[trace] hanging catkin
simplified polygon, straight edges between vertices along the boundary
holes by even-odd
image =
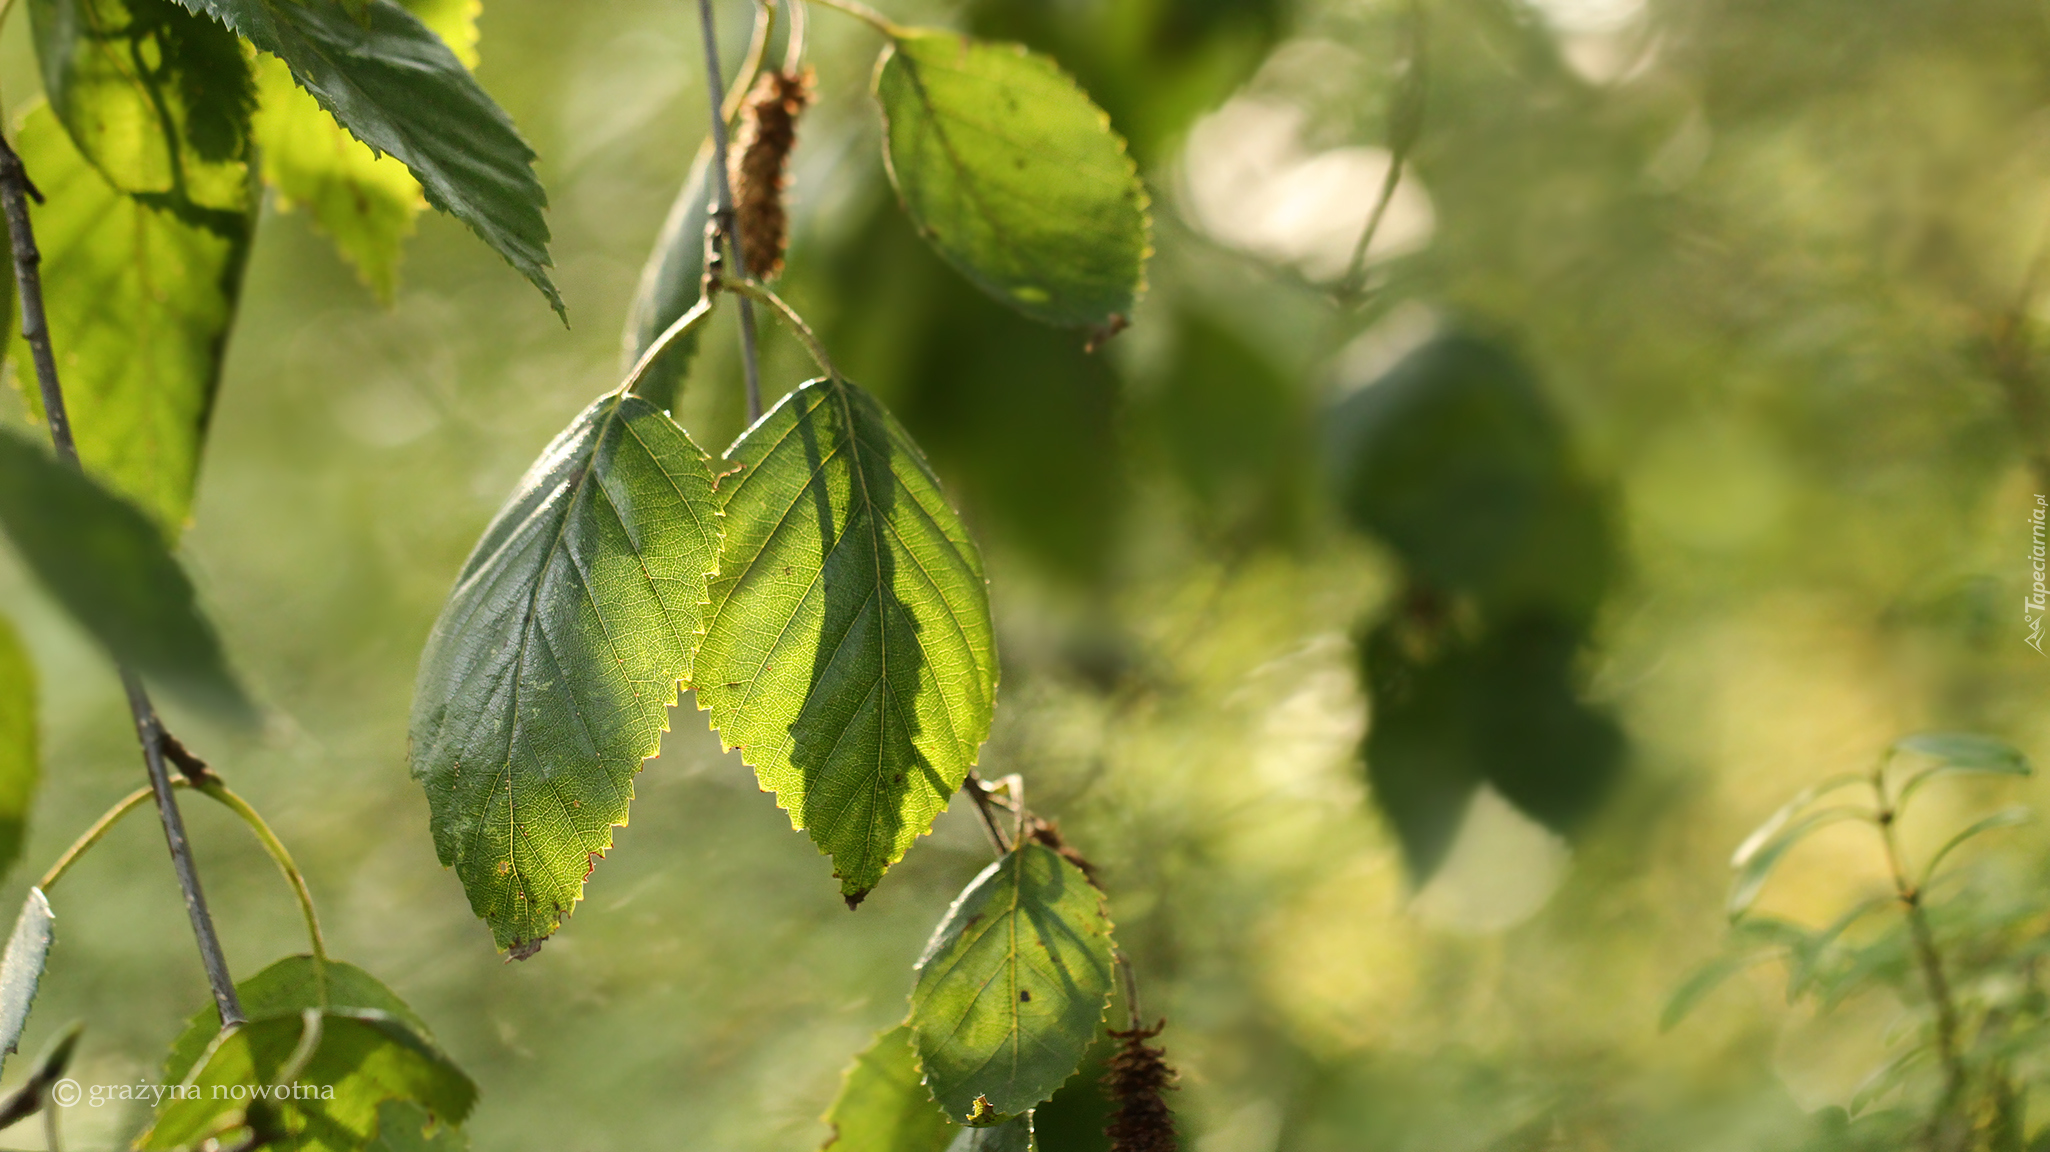
[[[787,216],[784,203],[788,158],[795,141],[796,121],[812,97],[813,73],[809,67],[797,75],[772,70],[761,75],[745,101],[729,171],[735,203],[736,225],[749,275],[764,281],[773,279],[782,269],[787,242]]]
[[[1176,1152],[1177,1142],[1173,1117],[1161,1093],[1172,1085],[1176,1073],[1164,1062],[1165,1050],[1145,1043],[1163,1030],[1164,1020],[1149,1029],[1135,1024],[1130,1030],[1109,1032],[1121,1043],[1102,1082],[1115,1108],[1105,1128],[1113,1152]]]

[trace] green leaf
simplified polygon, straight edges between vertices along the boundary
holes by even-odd
[[[1925,784],[1942,776],[1960,773],[1989,774],[2026,777],[2031,774],[2031,766],[2025,755],[2005,741],[1983,735],[1959,733],[1921,733],[1897,740],[1889,751],[1913,753],[1937,761],[1935,765],[1914,774],[1902,785],[1895,806],[1904,807],[1910,797]]]
[[[379,1105],[376,1135],[365,1147],[365,1152],[463,1152],[470,1146],[462,1128],[435,1121],[433,1115],[413,1102],[404,1100],[388,1100]]]
[[[208,211],[226,212],[228,229],[248,211],[246,159],[254,94],[250,70],[234,34],[168,0],[30,0],[29,9],[46,96],[79,150],[114,187],[201,223]]]
[[[1849,819],[1869,820],[1869,813],[1855,808],[1831,807],[1810,813],[1786,828],[1733,866],[1736,873],[1725,910],[1732,919],[1742,916],[1755,902],[1774,869],[1786,853],[1812,833],[1826,826]]]
[[[397,1130],[387,1142],[394,1148],[413,1149],[425,1141],[420,1115],[450,1126],[462,1124],[475,1101],[475,1085],[435,1046],[417,1017],[374,977],[352,965],[295,955],[237,985],[249,1023],[222,1033],[214,1008],[201,1008],[175,1043],[166,1064],[164,1084],[190,1088],[166,1094],[150,1130],[137,1140],[137,1148],[168,1151],[246,1124],[272,1127],[285,1135],[280,1145],[301,1152],[354,1152],[384,1138],[382,1126],[391,1102],[409,1102],[417,1107],[396,1114],[415,1123],[413,1131]],[[265,1090],[262,1099],[253,1099],[256,1086]]]
[[[705,233],[709,214],[709,148],[701,148],[672,206],[642,272],[623,335],[623,364],[633,366],[665,329],[691,309],[702,296]],[[695,330],[676,338],[650,367],[635,390],[662,408],[671,410],[700,343],[700,334]]]
[[[998,669],[981,557],[909,435],[871,395],[845,380],[814,380],[790,394],[727,451],[735,472],[720,480],[727,537],[695,678],[697,696],[727,746],[739,748],[767,791],[833,860],[845,899],[857,903],[930,825],[965,778],[990,727]]]
[[[1741,868],[1747,863],[1802,810],[1815,800],[1838,789],[1867,781],[1869,777],[1862,774],[1850,773],[1831,777],[1803,789],[1752,831],[1733,853],[1731,860],[1731,868]]]
[[[898,29],[878,64],[873,87],[885,117],[885,160],[901,201],[921,233],[949,263],[998,300],[1042,322],[1110,331],[1122,326],[1143,288],[1143,267],[1150,250],[1149,200],[1121,138],[1111,129],[1107,115],[1052,61],[1016,45],[975,41],[940,29]]]
[[[123,194],[79,154],[46,106],[28,115],[18,134],[17,149],[47,200],[30,210],[41,254],[48,325],[79,453],[89,470],[138,502],[173,536],[186,523],[249,251],[256,203],[244,182],[234,185],[241,199],[203,205],[169,196]],[[41,417],[41,399],[28,346],[17,341],[12,348],[13,368],[32,412]]]
[[[382,303],[394,299],[404,241],[414,233],[418,213],[427,205],[419,184],[400,160],[377,153],[350,134],[293,80],[290,69],[277,57],[264,57],[258,62],[259,104],[253,130],[260,145],[264,180],[279,192],[281,208],[303,207]],[[405,0],[403,6],[436,33],[468,68],[477,65],[478,0]]]
[[[1043,845],[1029,842],[983,871],[953,903],[918,963],[909,1021],[926,1084],[952,1120],[980,1125],[1012,1118],[1047,1100],[1076,1069],[1094,1039],[1112,990],[1111,926],[1101,896],[1078,867]]]
[[[634,774],[655,754],[706,619],[706,580],[718,568],[719,524],[708,457],[668,418],[641,397],[613,393],[593,403],[548,447],[492,523],[460,575],[423,655],[412,715],[412,771],[427,790],[438,857],[458,871],[476,913],[490,924],[498,945],[525,954],[554,931],[582,894],[583,883],[627,816]]]
[[[1028,1112],[994,1126],[961,1128],[952,1143],[947,1147],[946,1152],[1037,1152],[1032,1111]]]
[[[45,895],[39,887],[31,887],[0,959],[0,1064],[4,1064],[5,1056],[15,1051],[29,1016],[51,946],[54,915]]]
[[[1722,955],[1700,966],[1673,992],[1661,1013],[1658,1027],[1660,1032],[1666,1032],[1679,1024],[1699,1003],[1733,976],[1768,958],[1770,954],[1747,953]]]
[[[242,721],[253,717],[254,709],[228,670],[216,633],[197,607],[192,586],[158,532],[141,511],[14,432],[0,431],[0,523],[27,564],[51,594],[115,659],[154,679],[190,703]]]
[[[479,87],[450,47],[420,20],[390,0],[372,0],[360,21],[334,0],[180,0],[189,8],[207,13],[287,65],[296,81],[359,140],[402,161],[422,186],[429,203],[459,218],[541,290],[560,316],[563,304],[547,273],[549,231],[543,215],[547,197],[532,169],[533,153],[502,109]]]
[[[38,700],[34,668],[11,625],[0,618],[0,875],[18,859],[25,834],[30,807],[39,777]]]
[[[1950,838],[1930,859],[1924,873],[1923,888],[1935,876],[1939,866],[1953,851],[1971,839],[1989,831],[2018,826],[2032,821],[2035,815],[2031,809],[2020,806],[2012,806],[1995,812],[1975,822]]]
[[[924,1087],[907,1025],[899,1025],[880,1034],[843,1074],[840,1090],[823,1119],[834,1131],[822,1148],[838,1152],[944,1152],[955,1129]]]

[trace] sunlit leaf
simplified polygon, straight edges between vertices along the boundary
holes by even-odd
[[[982,1127],[961,1128],[945,1152],[1037,1152],[1032,1111],[995,1125]]]
[[[469,1147],[467,1136],[461,1127],[436,1121],[433,1115],[415,1103],[405,1100],[387,1100],[379,1105],[376,1135],[365,1147],[365,1152],[462,1152]]]
[[[372,0],[360,21],[334,0],[181,0],[188,8],[207,13],[286,64],[296,80],[361,141],[402,161],[421,185],[429,203],[458,217],[541,290],[560,315],[564,308],[547,272],[549,231],[543,215],[547,197],[532,170],[534,155],[508,117],[476,83],[452,49],[419,19],[389,0]]]
[[[623,335],[623,362],[631,367],[666,329],[701,299],[706,227],[709,216],[709,149],[701,149],[676,197],[641,274]],[[695,329],[674,339],[647,371],[635,390],[662,408],[671,409],[701,340]]]
[[[0,1064],[4,1064],[5,1056],[15,1051],[33,1005],[51,945],[54,914],[41,888],[31,887],[0,959]]]
[[[137,1147],[165,1152],[243,1125],[262,1125],[282,1133],[281,1146],[304,1152],[355,1152],[379,1139],[390,1102],[409,1102],[417,1107],[395,1113],[403,1121],[424,1116],[443,1125],[461,1125],[475,1101],[476,1089],[467,1076],[436,1047],[417,1018],[388,989],[354,965],[299,956],[284,959],[236,986],[250,1022],[223,1033],[213,1007],[200,1009],[177,1040],[166,1063],[164,1084],[189,1088],[167,1093]],[[426,1135],[417,1128],[386,1141],[394,1150],[419,1148]]]
[[[822,1148],[838,1152],[944,1152],[955,1130],[923,1084],[908,1025],[899,1025],[880,1034],[843,1074],[840,1089],[824,1119],[833,1132]]]
[[[279,192],[281,208],[302,207],[380,299],[388,304],[394,296],[404,241],[415,231],[417,213],[427,205],[419,184],[399,159],[377,153],[347,132],[311,95],[297,85],[284,61],[268,56],[258,60],[259,106],[253,129],[261,149],[263,178]],[[467,67],[476,67],[480,4],[477,0],[404,0],[403,5],[439,36]]]
[[[196,604],[193,588],[159,533],[141,511],[15,433],[0,431],[0,523],[26,563],[56,600],[118,661],[124,662],[194,704],[235,719],[249,719],[255,711],[227,669],[219,640]]]
[[[412,771],[427,790],[438,856],[457,870],[476,913],[489,923],[499,947],[527,951],[554,932],[582,894],[584,881],[627,817],[635,773],[656,751],[706,619],[706,579],[718,566],[719,522],[708,457],[671,420],[642,398],[614,393],[592,404],[546,449],[486,531],[461,573],[423,654],[412,714]]]
[[[857,902],[931,825],[973,764],[991,723],[997,665],[981,557],[915,445],[894,418],[867,392],[846,381],[816,379],[786,397],[728,450],[733,473],[720,480],[727,536],[695,678],[697,696],[727,746],[737,747],[790,817],[833,859],[843,896]]]
[[[981,42],[939,29],[899,29],[879,62],[873,86],[886,120],[885,157],[900,198],[917,227],[945,259],[986,292],[1033,318],[1057,325],[1113,330],[1127,319],[1140,292],[1149,245],[1148,197],[1107,115],[1051,60],[1015,45]]]
[[[909,1020],[927,1086],[953,1121],[982,1125],[1012,1118],[1048,1099],[1076,1070],[1094,1039],[1112,988],[1111,926],[1101,896],[1078,867],[1045,846],[1029,842],[984,870],[954,902],[920,958]]]
[[[1812,812],[1791,824],[1748,856],[1742,864],[1734,866],[1736,872],[1726,906],[1727,914],[1733,918],[1741,916],[1753,905],[1776,866],[1792,848],[1821,828],[1846,820],[1869,820],[1869,814],[1859,809],[1832,807]]]
[[[11,867],[19,855],[40,770],[36,680],[34,667],[9,622],[0,618],[0,873]]]
[[[46,105],[27,116],[17,136],[17,149],[47,199],[30,210],[40,250],[49,330],[77,445],[87,468],[141,505],[174,536],[186,522],[246,264],[256,206],[245,181],[231,187],[237,199],[202,204],[167,196],[123,194],[81,156]],[[11,349],[12,367],[33,412],[41,415],[41,400],[28,347],[17,341]]]

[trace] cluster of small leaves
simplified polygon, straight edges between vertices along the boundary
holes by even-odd
[[[1611,717],[1585,702],[1575,665],[1611,576],[1617,550],[1607,509],[1597,488],[1580,474],[1564,429],[1526,366],[1493,341],[1456,331],[1430,340],[1338,404],[1328,420],[1334,495],[1351,525],[1390,548],[1400,562],[1406,590],[1387,611],[1362,626],[1357,649],[1373,720],[1362,748],[1374,801],[1395,830],[1413,877],[1426,880],[1443,861],[1476,789],[1485,784],[1555,832],[1570,833],[1593,811],[1622,767],[1624,737]]]
[[[2028,761],[2006,742],[1972,734],[1922,733],[1898,740],[1874,772],[1831,777],[1798,793],[1748,836],[1732,856],[1729,947],[1677,986],[1661,1018],[1661,1028],[1674,1028],[1732,976],[1771,962],[1785,969],[1787,1003],[1807,1002],[1826,1013],[1854,996],[1883,990],[1901,1002],[1909,1016],[1843,1111],[1831,1148],[1901,1147],[1913,1142],[1936,1149],[2014,1152],[2038,1146],[2024,1141],[2023,1105],[2033,1089],[2050,1086],[2050,1000],[2038,972],[2050,947],[2050,901],[2032,888],[2004,893],[1959,868],[1956,853],[1982,835],[2032,818],[2026,807],[2004,807],[1963,826],[1920,861],[1906,860],[1890,838],[1908,803],[1930,783],[1956,774],[2029,775]],[[1819,830],[1848,821],[1871,829],[1874,850],[1895,873],[1891,888],[1855,900],[1824,925],[1808,926],[1756,910],[1778,866]]]

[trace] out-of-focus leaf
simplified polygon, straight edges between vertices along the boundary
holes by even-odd
[[[672,206],[642,272],[623,333],[623,367],[631,367],[674,321],[686,313],[701,299],[706,228],[709,217],[709,148],[701,148]],[[672,408],[699,346],[700,334],[694,330],[675,339],[648,370],[635,390],[662,409]]]
[[[30,0],[29,9],[46,96],[77,147],[111,185],[200,224],[209,209],[244,216],[248,199],[245,161],[254,96],[250,70],[233,33],[169,0]]]
[[[334,0],[180,0],[189,8],[213,16],[264,51],[282,59],[298,82],[357,139],[402,161],[421,185],[430,203],[462,220],[541,291],[560,315],[563,304],[547,273],[549,230],[543,215],[547,197],[531,168],[534,155],[508,117],[476,83],[452,49],[418,18],[390,0],[372,0],[360,22]]]
[[[47,199],[31,211],[40,251],[48,323],[79,453],[89,470],[141,504],[173,536],[189,516],[201,454],[223,365],[226,337],[236,312],[257,204],[245,181],[232,184],[233,197],[218,203],[186,200],[166,194],[125,195],[80,155],[46,106],[30,113],[18,132],[17,149]],[[41,400],[28,347],[18,342],[11,349],[14,371],[33,412],[41,416]]]
[[[51,945],[54,914],[41,888],[31,887],[0,959],[0,1065],[4,1065],[5,1056],[15,1051],[31,1010]]]
[[[38,698],[34,667],[9,622],[0,618],[0,875],[17,860],[23,843],[31,803],[39,777]]]
[[[285,1146],[311,1152],[354,1152],[382,1139],[397,1151],[426,1144],[422,1115],[444,1126],[461,1125],[477,1096],[474,1085],[433,1043],[422,1023],[397,997],[360,967],[298,955],[280,961],[236,986],[250,1023],[224,1033],[212,1006],[199,1010],[175,1043],[166,1061],[164,1084],[196,1087],[197,1092],[167,1093],[137,1147],[167,1151],[245,1124],[271,1125],[285,1136]],[[385,1135],[382,1125],[394,1101],[412,1104],[395,1114],[415,1127]]]
[[[1469,593],[1498,614],[1537,609],[1572,620],[1589,620],[1610,582],[1616,551],[1607,505],[1573,463],[1564,429],[1526,366],[1494,343],[1456,332],[1432,340],[1347,397],[1329,416],[1327,431],[1338,503],[1356,528],[1384,540],[1419,583],[1440,591]]]
[[[390,303],[394,296],[404,241],[413,234],[418,213],[426,204],[419,184],[399,159],[375,152],[344,129],[310,94],[296,84],[288,67],[276,57],[263,57],[257,64],[261,97],[253,131],[261,149],[263,178],[280,193],[282,207],[302,206],[381,301]],[[476,67],[480,0],[403,0],[402,5],[435,32],[467,67]]]
[[[1733,976],[1762,961],[1767,956],[1756,954],[1728,954],[1714,959],[1696,969],[1672,994],[1661,1012],[1658,1029],[1664,1033],[1676,1026],[1706,997]]]
[[[1739,864],[1732,864],[1736,873],[1726,905],[1726,912],[1733,919],[1741,916],[1750,909],[1777,865],[1792,848],[1821,828],[1847,820],[1870,820],[1869,813],[1857,808],[1832,807],[1811,812],[1791,824],[1759,847]]]
[[[612,827],[626,822],[636,772],[655,753],[707,619],[707,577],[719,567],[719,514],[708,457],[676,424],[641,397],[612,393],[593,403],[545,450],[487,530],[463,569],[423,654],[412,714],[412,772],[427,790],[438,856],[459,873],[475,912],[489,923],[499,947],[528,951],[552,933],[581,897],[585,879],[612,842]]]
[[[1032,1111],[1028,1110],[1023,1114],[993,1126],[962,1128],[945,1152],[1037,1152]]]
[[[985,291],[1027,315],[1047,323],[1110,331],[1123,324],[1143,286],[1144,261],[1150,252],[1148,200],[1129,155],[1105,115],[1052,61],[1015,45],[979,42],[939,29],[899,29],[878,64],[874,87],[886,118],[885,157],[900,198],[919,229],[945,259]]]
[[[1787,990],[1788,1003],[1792,1003],[1814,986],[1835,944],[1853,924],[1874,912],[1899,905],[1898,895],[1888,894],[1865,898],[1839,915],[1837,919],[1808,938],[1801,947],[1794,949],[1793,960],[1789,967]]]
[[[197,607],[192,586],[158,532],[141,511],[15,433],[0,431],[0,522],[25,561],[51,594],[111,655],[193,703],[232,719],[251,719],[255,711],[228,670],[216,633]]]
[[[1862,1112],[1871,1104],[1898,1086],[1921,1064],[1931,1058],[1933,1051],[1928,1045],[1916,1044],[1897,1054],[1866,1077],[1855,1089],[1848,1105],[1848,1112],[1854,1116]]]
[[[839,1092],[822,1120],[834,1130],[822,1148],[838,1152],[942,1152],[947,1148],[954,1129],[923,1084],[908,1025],[899,1025],[880,1034],[843,1074]]]
[[[460,1127],[437,1121],[432,1114],[412,1101],[395,1099],[380,1103],[375,1136],[364,1147],[364,1152],[463,1152],[470,1146],[466,1134]]]
[[[2026,756],[2007,742],[1983,735],[1960,733],[1921,733],[1902,738],[1894,743],[1891,751],[1912,753],[1935,760],[1936,765],[1912,774],[1900,787],[1895,807],[1903,807],[1911,796],[1928,782],[1945,775],[1964,773],[2022,776],[2029,776],[2033,770]]]
[[[1869,780],[1864,774],[1849,773],[1831,777],[1803,789],[1751,832],[1732,854],[1731,868],[1741,868],[1797,814],[1815,800],[1841,788]]]
[[[1049,1098],[1074,1073],[1094,1039],[1112,990],[1112,929],[1100,894],[1079,868],[1042,844],[1027,843],[984,870],[955,900],[919,960],[909,1022],[928,1089],[954,1122],[982,1126],[1017,1117]]]
[[[843,896],[856,903],[930,826],[972,766],[991,723],[998,668],[981,556],[910,436],[872,396],[850,382],[821,378],[792,392],[727,451],[736,471],[721,478],[726,535],[719,576],[712,582],[710,623],[697,658],[696,694],[727,746],[737,747],[797,826],[833,857]]]
[[[1995,812],[1975,822],[1954,835],[1933,854],[1925,868],[1923,885],[1935,876],[1939,867],[1952,852],[1963,844],[1981,834],[1998,829],[2014,827],[2034,820],[2034,813],[2029,807],[2011,806]]]
[[[0,1129],[7,1128],[49,1107],[49,1091],[56,1085],[68,1067],[83,1031],[83,1022],[74,1022],[46,1044],[27,1080],[0,1101]]]
[[[1451,634],[1443,624],[1399,615],[1376,626],[1360,643],[1361,677],[1369,694],[1371,722],[1363,746],[1372,798],[1398,834],[1412,878],[1420,884],[1436,871],[1460,826],[1473,791],[1484,781],[1519,809],[1557,833],[1572,834],[1596,810],[1622,768],[1626,744],[1613,718],[1579,700],[1573,663],[1579,636],[1569,623],[1547,616],[1516,617],[1470,641]]]

